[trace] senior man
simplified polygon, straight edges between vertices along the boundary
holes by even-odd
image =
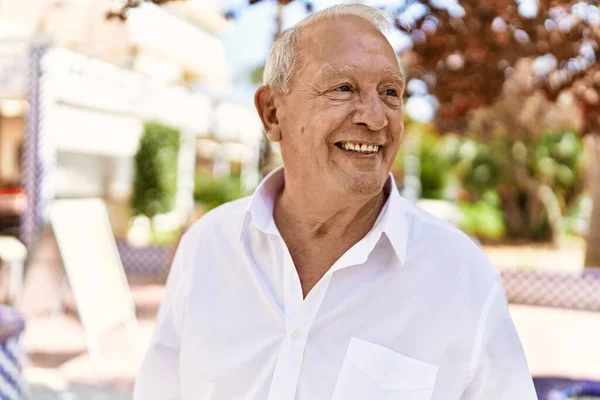
[[[267,176],[252,197],[229,203],[207,214],[184,235],[175,258],[154,335],[135,387],[135,400],[296,400],[474,400],[536,400],[524,353],[510,317],[500,277],[481,250],[468,237],[402,199],[389,173],[403,137],[403,92],[405,83],[395,54],[382,32],[389,23],[380,11],[363,5],[342,5],[319,11],[280,35],[270,52],[265,69],[265,85],[256,91],[255,104],[269,140],[280,143],[284,167]]]

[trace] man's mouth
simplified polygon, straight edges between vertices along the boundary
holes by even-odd
[[[379,145],[366,144],[358,142],[350,142],[342,141],[335,144],[338,148],[344,150],[364,154],[374,154],[378,152],[383,147]]]

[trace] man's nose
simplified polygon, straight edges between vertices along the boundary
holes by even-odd
[[[388,124],[387,116],[386,115],[384,106],[378,92],[374,91],[362,95],[357,103],[357,107],[354,113],[352,120],[353,123],[363,125],[372,131],[377,131],[385,128]]]

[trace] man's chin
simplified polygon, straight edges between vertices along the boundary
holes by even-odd
[[[371,170],[372,171],[346,171],[343,185],[341,185],[341,189],[345,194],[353,196],[374,196],[382,191],[387,177],[387,173],[382,178],[382,174]]]

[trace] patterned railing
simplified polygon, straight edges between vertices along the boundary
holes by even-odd
[[[14,309],[6,306],[0,306],[0,399],[5,400],[20,400],[25,398],[26,386],[22,374],[22,370],[25,359],[25,354],[22,346],[20,342],[20,337],[25,327],[25,323],[22,315]]]
[[[117,240],[117,246],[121,259],[122,263],[127,274],[155,276],[162,276],[168,273],[174,250],[170,247],[158,246],[136,247],[129,245],[125,240]]]
[[[542,272],[510,270],[501,272],[507,297],[510,303],[553,307],[593,311],[600,311],[600,270],[594,269],[586,269],[581,273]]]

